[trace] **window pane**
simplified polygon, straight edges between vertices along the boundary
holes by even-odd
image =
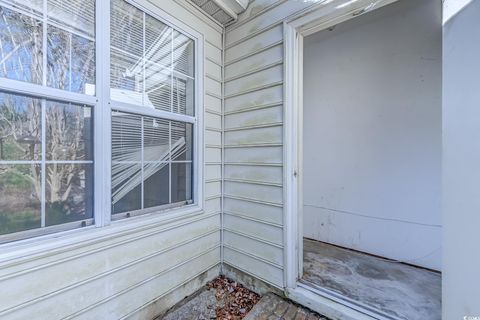
[[[24,96],[5,93],[0,92],[0,160],[41,160],[41,100]]]
[[[75,30],[75,32],[85,33],[84,34],[93,38],[95,35],[95,0],[48,0],[47,2],[48,14],[49,20],[54,22],[62,26],[62,28]]]
[[[69,91],[93,95],[95,94],[95,43],[91,41],[53,26],[48,26],[48,44],[47,55],[48,65],[47,84],[52,87]]]
[[[0,92],[0,160],[10,162],[0,165],[0,192],[4,195],[0,200],[0,234],[15,232],[92,218],[93,202],[93,166],[92,107],[29,97],[27,96]],[[45,136],[42,137],[41,119],[45,119]],[[42,144],[45,144],[45,157],[42,156]],[[42,200],[45,204],[45,211],[42,211]],[[46,181],[42,187],[42,179]],[[45,192],[45,199],[41,198]]]
[[[143,73],[141,69],[135,68],[139,58],[130,56],[130,55],[123,53],[119,50],[111,49],[111,63],[110,74],[111,78],[110,83],[112,100],[138,105],[143,105]]]
[[[31,0],[27,1],[23,0],[1,0],[1,2],[3,2],[14,8],[16,10],[21,10],[37,16],[42,17],[43,7],[43,0]]]
[[[90,107],[72,104],[50,101],[48,101],[46,111],[46,141],[47,145],[46,150],[46,160],[93,160],[93,141],[92,130],[93,126]]]
[[[194,41],[155,18],[143,12],[122,0],[112,0],[111,31],[111,96],[113,100],[166,111],[190,115],[194,115]]]
[[[173,52],[174,70],[182,73],[189,76],[194,77],[194,41],[186,36],[174,30],[173,37],[173,47],[174,45]]]
[[[21,165],[0,165],[0,191],[2,195],[0,198],[0,234],[12,233],[41,227],[41,176],[40,165],[35,164],[29,165]]]
[[[173,98],[173,112],[177,113],[190,115],[194,116],[194,80],[188,78],[184,78],[174,77]]]
[[[112,214],[115,214],[130,211],[141,209],[141,195],[142,175],[141,164],[122,164],[118,163],[112,165]]]
[[[110,21],[111,27],[111,46],[132,56],[140,58],[143,56],[143,13],[138,9],[123,0],[111,0],[111,17]]]
[[[171,133],[172,141],[172,161],[191,161],[193,158],[193,152],[192,148],[193,146],[192,142],[193,136],[193,126],[194,125],[180,122],[172,121],[172,135]]]
[[[162,66],[154,64],[147,63],[145,71],[146,91],[144,106],[166,111],[171,111],[172,104],[171,106],[172,79],[169,71],[164,69]]]
[[[145,117],[144,120],[144,161],[148,161],[163,162],[169,161],[170,154],[169,145],[169,121],[155,118]]]
[[[111,99],[131,104],[144,105],[143,98],[144,87],[143,74],[143,49],[144,45],[143,36],[143,13],[138,9],[122,0],[113,0],[111,3],[111,17],[110,21],[111,31],[111,67],[110,75]]]
[[[42,83],[42,68],[43,64],[42,37],[43,34],[42,23],[36,19],[0,6],[0,77],[40,84]]]
[[[148,208],[168,204],[169,202],[169,163],[149,163],[144,166],[144,204],[145,208]]]
[[[135,115],[118,112],[112,112],[112,161],[141,161],[141,156],[142,148],[141,123],[142,119],[140,115]]]
[[[147,62],[153,63],[161,66],[164,68],[170,68],[172,61],[172,29],[163,23],[148,15],[145,15],[145,58]]]
[[[93,164],[76,164],[70,163],[68,164],[47,164],[46,169],[46,225],[48,226],[60,224],[93,218]]]
[[[193,200],[192,197],[192,163],[172,163],[172,179],[171,183],[172,187],[172,203],[183,201]]]

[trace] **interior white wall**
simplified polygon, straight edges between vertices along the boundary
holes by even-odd
[[[467,316],[480,316],[480,299],[479,284],[480,256],[478,248],[478,229],[480,225],[480,109],[480,1],[445,0],[444,5],[445,13],[449,12],[445,18],[443,40],[443,190],[443,217],[444,225],[443,244],[444,248],[443,263],[443,319],[471,319]]]
[[[441,270],[441,219],[440,200],[441,178],[441,0],[403,0],[304,39],[304,167],[303,174],[304,236],[434,269]]]

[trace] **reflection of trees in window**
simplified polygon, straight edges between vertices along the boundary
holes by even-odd
[[[91,218],[92,214],[93,179],[92,128],[91,107],[48,100],[0,91],[0,191],[3,195],[0,199],[0,234],[15,232],[35,228]],[[0,5],[0,77],[31,83],[84,94],[94,94],[95,74],[94,1],[64,2],[48,0],[48,15],[43,14],[42,0],[34,0],[27,7],[11,0],[8,8]],[[43,34],[46,23],[47,34]]]
[[[90,107],[33,98],[12,94],[0,93],[0,159],[1,163],[0,178],[0,190],[4,196],[0,200],[0,221],[2,225],[0,233],[12,232],[24,229],[19,225],[23,219],[25,228],[40,227],[42,191],[42,159],[45,163],[45,184],[46,226],[50,225],[91,218],[92,168],[91,112]],[[45,138],[42,139],[41,117],[45,117]],[[45,148],[44,154],[42,150],[43,143]],[[37,221],[36,225],[30,221]]]

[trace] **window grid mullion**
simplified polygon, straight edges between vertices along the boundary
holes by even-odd
[[[142,81],[142,105],[145,106],[146,96],[146,24],[145,26],[146,20],[146,16],[145,12],[143,12],[142,25],[143,23],[142,30]]]
[[[42,37],[42,42],[43,40],[42,47],[43,54],[42,57],[42,84],[43,86],[47,86],[47,66],[48,66],[47,62],[48,50],[47,46],[48,42],[48,36],[47,15],[47,0],[43,0],[43,13],[42,17],[43,17],[42,23],[43,21],[42,28],[43,32]]]
[[[114,109],[120,112],[141,115],[169,120],[194,124],[196,122],[196,118],[192,116],[181,114],[171,112],[157,109],[150,108],[139,105],[132,104],[124,102],[117,101],[113,101]]]
[[[46,156],[46,99],[43,98],[41,101],[41,169],[40,167],[41,173],[41,228],[45,228],[46,224]],[[47,48],[48,42],[47,8],[47,0],[43,0],[43,13],[42,15],[43,19],[42,30],[43,32],[42,37],[42,85],[47,86],[48,46]]]
[[[174,93],[173,95],[174,89],[174,78],[173,74],[174,66],[174,33],[173,29],[170,30],[171,34],[171,57],[170,74],[171,80],[171,100],[170,105],[171,103],[170,110],[172,112],[174,112]]]
[[[144,118],[142,115],[141,120],[141,208],[144,209],[144,191],[145,187],[144,174]]]
[[[68,75],[69,91],[72,91],[72,43],[73,37],[71,33],[69,33],[69,38],[68,36],[69,44],[69,49],[68,47],[69,53],[69,63],[68,70],[69,74]]]
[[[169,203],[172,203],[172,158],[172,121],[169,121],[169,159],[168,163],[169,171]]]
[[[174,32],[173,28],[170,29],[171,47],[171,63],[170,67],[171,87],[171,112],[174,113],[174,78],[173,74],[174,66]],[[169,203],[172,203],[172,119],[169,122],[169,161],[168,165],[169,171]]]
[[[142,14],[142,78],[143,82],[142,87],[142,104],[144,107],[147,100],[146,85],[146,15],[144,11]],[[145,204],[144,197],[145,193],[144,168],[144,117],[142,114],[141,119],[141,209],[145,209]]]
[[[43,229],[46,225],[46,100],[42,98],[41,103],[41,226]]]

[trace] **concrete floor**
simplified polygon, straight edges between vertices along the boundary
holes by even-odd
[[[215,311],[216,307],[220,306],[215,296],[215,292],[212,290],[207,290],[204,288],[193,294],[167,312],[168,313],[155,319],[156,320],[203,320],[216,319],[216,315]]]
[[[249,313],[245,315],[244,320],[330,320],[325,317],[319,315],[288,300],[282,298],[272,293],[268,293],[262,297],[258,303],[252,309]],[[207,320],[216,319],[215,308],[223,306],[223,302],[216,299],[215,290],[207,290],[203,288],[187,298],[179,304],[175,306],[164,315],[158,317],[154,320]]]
[[[243,320],[328,320],[328,319],[302,307],[295,304],[272,293],[269,293],[261,298],[261,299],[247,315]]]
[[[395,318],[412,320],[417,319],[428,320],[441,319],[441,275],[438,273],[361,253],[341,248],[317,241],[304,239],[304,273],[302,281],[314,287],[327,289],[347,298],[382,312]]]

